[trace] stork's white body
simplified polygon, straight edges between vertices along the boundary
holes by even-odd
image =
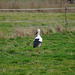
[[[42,41],[42,37],[40,35],[40,29],[36,30],[38,31],[37,36],[38,37],[35,37],[33,46],[34,48],[41,45]]]

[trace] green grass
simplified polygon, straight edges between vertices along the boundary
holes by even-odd
[[[3,31],[4,36],[5,35],[9,34],[7,35],[10,35],[14,33],[14,28],[21,27],[26,27],[39,26],[39,27],[42,26],[46,26],[50,25],[55,27],[57,24],[62,25],[64,28],[65,24],[65,14],[63,13],[32,13],[20,12],[22,13],[18,12],[0,12],[0,26],[0,30]],[[75,26],[74,22],[75,18],[74,15],[75,17],[75,13],[67,13],[67,16],[68,28],[74,27]],[[2,21],[8,21],[6,22],[1,22]],[[20,21],[18,22],[13,22],[15,21]]]
[[[22,13],[16,12],[8,12],[10,13],[3,12],[1,13],[0,11],[0,21],[8,21],[6,22],[0,22],[0,27],[6,27],[19,26],[28,26],[26,27],[30,26],[41,25],[53,25],[57,23],[62,24],[64,25],[65,19],[65,14],[63,13],[26,13],[20,12]],[[74,21],[75,19],[74,15],[75,17],[75,14],[73,13],[67,13],[67,21],[69,22],[70,21]],[[13,22],[14,21],[26,21],[24,22]],[[9,21],[10,21],[12,22],[8,22]]]
[[[64,33],[51,33],[44,35],[43,36],[42,34],[43,42],[39,50],[40,50],[40,54],[38,54],[37,50],[32,47],[33,45],[33,39],[35,38],[26,37],[20,38],[22,37],[11,38],[7,39],[3,38],[0,38],[0,75],[51,75],[49,74],[54,75],[75,75],[75,32],[71,33],[68,34],[63,32]]]
[[[75,75],[75,32],[71,32],[65,33],[66,32],[57,33],[59,32],[53,33],[50,31],[47,33],[43,35],[41,35],[43,39],[43,42],[40,48],[39,47],[40,53],[39,55],[37,51],[37,50],[33,48],[33,41],[35,37],[27,37],[29,36],[23,37],[19,37],[13,38],[11,37],[9,38],[5,36],[10,36],[14,34],[15,33],[14,28],[18,28],[22,30],[22,27],[26,28],[27,27],[34,27],[39,26],[37,27],[50,25],[54,27],[58,24],[57,23],[63,26],[64,27],[65,14],[63,13],[30,13],[10,12],[8,13],[4,12],[0,12],[0,21],[12,21],[10,22],[0,22],[0,31],[2,31],[4,35],[2,36],[4,37],[0,37],[0,75]],[[68,28],[74,27],[74,22],[69,22],[75,20],[75,14],[73,13],[69,13],[67,14]],[[24,22],[12,22],[14,21],[26,21]]]

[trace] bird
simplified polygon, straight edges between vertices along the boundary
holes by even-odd
[[[35,48],[39,46],[39,48],[42,42],[42,37],[40,35],[40,29],[37,29],[37,37],[35,37],[33,44],[33,48]],[[39,50],[37,48],[38,53],[40,54]]]

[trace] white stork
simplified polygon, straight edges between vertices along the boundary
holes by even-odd
[[[38,37],[35,37],[33,45],[33,48],[35,48],[39,46],[39,48],[42,42],[42,37],[40,35],[40,29],[37,29],[37,33],[38,31],[37,36]],[[39,50],[37,48],[38,53],[40,54]]]

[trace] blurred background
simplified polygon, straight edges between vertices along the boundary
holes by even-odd
[[[71,30],[69,31],[75,31],[75,0],[0,0],[0,33],[1,35],[5,35],[9,36],[10,35],[14,35],[16,33],[17,36],[18,34],[22,36],[25,36],[26,31],[28,31],[25,29],[29,28],[27,29],[31,28],[29,29],[33,28],[32,31],[36,28],[36,29],[41,27],[42,29],[43,27],[43,31],[44,31],[48,30],[49,26],[48,28],[49,25],[51,30],[52,28],[52,32],[62,31],[66,30],[67,31]],[[28,35],[30,35],[29,33],[31,32],[27,32]],[[47,29],[46,27],[47,25]]]
[[[30,9],[35,8],[58,8],[71,7],[75,7],[75,0],[0,0],[0,9],[28,9],[32,8]],[[44,12],[50,12],[48,11],[50,10],[39,10],[41,11],[37,10],[38,12],[42,11],[42,12],[46,11]],[[53,9],[54,13],[56,11],[60,12],[63,10],[60,9],[59,11],[57,10],[54,11]],[[75,12],[73,9],[70,9],[71,12]],[[23,10],[18,10],[21,11]],[[52,12],[52,10],[50,11],[51,12]]]

